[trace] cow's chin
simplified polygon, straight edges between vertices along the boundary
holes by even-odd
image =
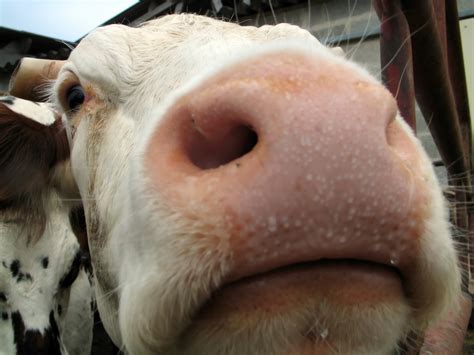
[[[393,268],[373,263],[349,260],[330,260],[293,265],[230,283],[217,290],[195,315],[191,324],[178,339],[172,353],[181,354],[309,354],[387,354],[396,347],[397,341],[406,333],[410,310],[399,273]]]
[[[224,354],[228,355],[247,354],[273,354],[277,355],[300,354],[387,354],[396,347],[398,341],[406,334],[410,327],[411,309],[403,287],[402,279],[398,271],[390,267],[374,263],[354,260],[324,260],[315,262],[296,264],[230,282],[205,295],[205,290],[194,304],[183,305],[184,299],[180,299],[182,292],[174,293],[174,306],[170,303],[168,309],[159,310],[161,301],[152,308],[144,305],[152,300],[157,301],[157,291],[144,292],[148,295],[143,299],[143,293],[134,293],[134,303],[129,299],[122,304],[135,304],[134,310],[127,307],[122,321],[127,320],[122,326],[122,332],[126,335],[125,344],[131,353],[190,354],[201,355]],[[164,320],[165,313],[173,314],[179,318]],[[177,307],[173,312],[169,312],[170,307]]]

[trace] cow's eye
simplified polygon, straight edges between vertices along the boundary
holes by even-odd
[[[83,88],[79,85],[75,85],[70,88],[67,92],[66,98],[68,107],[69,110],[73,111],[77,111],[84,102],[85,100],[85,93]]]
[[[82,254],[79,250],[79,252],[77,252],[69,270],[68,271],[61,279],[59,284],[61,288],[67,288],[71,286],[72,284],[76,279],[78,275],[82,261]]]

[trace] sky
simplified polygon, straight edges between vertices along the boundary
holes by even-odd
[[[73,42],[79,39],[96,27],[138,2],[137,0],[0,0],[0,27],[5,27],[34,33],[49,37]]]

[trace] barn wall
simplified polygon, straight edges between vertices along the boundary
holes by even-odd
[[[8,85],[10,73],[8,72],[1,72],[0,70],[0,93],[2,92],[6,92],[8,89]],[[0,55],[1,57],[1,52]]]

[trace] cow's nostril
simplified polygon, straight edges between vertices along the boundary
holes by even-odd
[[[252,128],[246,125],[238,125],[229,128],[224,131],[220,131],[218,135],[212,134],[207,134],[195,127],[189,132],[186,141],[186,150],[189,158],[193,164],[201,169],[212,169],[229,163],[247,154],[254,148],[258,141],[258,135]]]

